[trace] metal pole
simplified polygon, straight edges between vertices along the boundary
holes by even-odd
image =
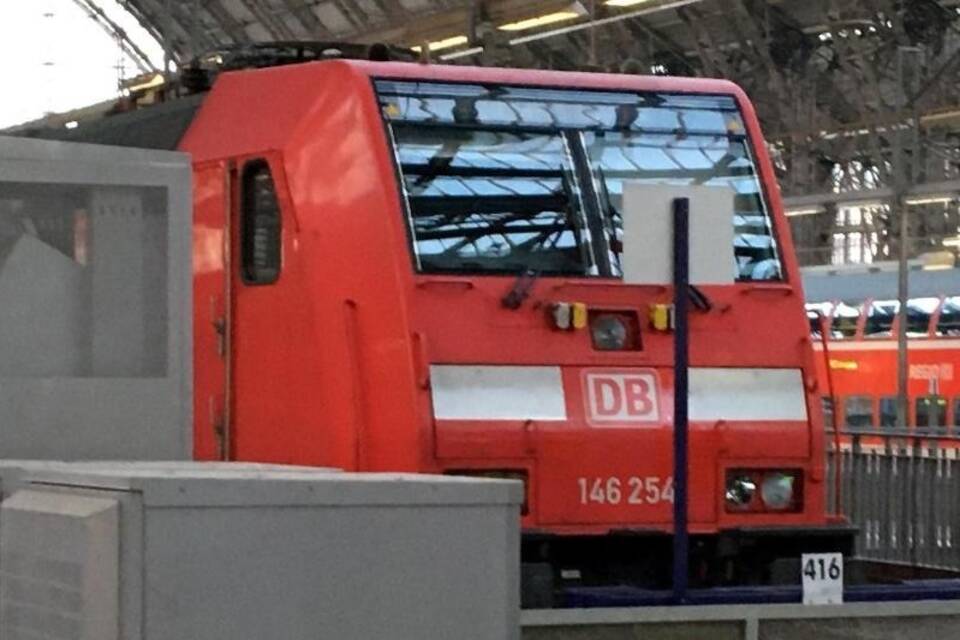
[[[908,426],[909,414],[908,380],[907,323],[909,235],[907,208],[904,197],[908,176],[904,148],[904,130],[901,125],[894,136],[894,196],[892,207],[899,217],[898,290],[898,330],[897,334],[898,346],[897,376],[898,404],[897,410],[898,426],[904,428]],[[902,46],[897,52],[897,67],[898,83],[900,90],[897,99],[898,112],[902,113],[905,104],[906,82],[905,66],[908,50]]]
[[[822,350],[826,375],[828,393],[831,409],[831,425],[825,425],[833,430],[833,469],[834,514],[843,515],[842,468],[841,443],[838,420],[837,396],[835,395],[832,374],[830,365],[829,334],[831,327],[830,320],[820,313],[819,320]]]
[[[893,204],[900,216],[898,267],[898,299],[899,303],[897,340],[898,346],[897,375],[898,403],[897,411],[898,425],[903,428],[908,427],[909,413],[908,382],[907,304],[909,296],[908,283],[908,222],[907,209],[903,201],[902,192],[898,189]]]
[[[593,66],[597,65],[597,29],[594,25],[590,30],[590,41],[589,64]],[[596,0],[591,0],[590,3],[589,13],[591,22],[592,21],[596,20],[597,15],[596,4]]]
[[[688,468],[688,331],[687,305],[689,292],[689,198],[678,198],[673,201],[673,232],[674,317],[675,327],[674,354],[674,525],[673,552],[673,596],[676,603],[685,602],[688,584],[688,553],[689,547],[687,518],[688,514],[687,484]]]
[[[163,72],[165,80],[169,80],[172,72],[173,54],[172,47],[173,31],[172,0],[166,0],[164,6],[164,11],[162,31],[163,42],[162,42],[164,58],[163,63]]]
[[[898,345],[898,416],[901,426],[908,427],[909,417],[909,359],[907,332],[908,270],[909,246],[909,219],[905,196],[908,184],[912,178],[912,173],[906,159],[904,138],[907,132],[907,126],[905,121],[899,126],[894,139],[895,146],[894,169],[894,206],[899,214],[899,259],[898,298],[899,302]],[[902,533],[909,546],[909,557],[911,564],[916,564],[917,530],[917,473],[919,457],[919,442],[914,438],[912,455],[908,459],[909,504],[907,510],[909,516]],[[903,114],[907,104],[906,95],[916,80],[916,68],[910,74],[907,69],[908,57],[919,55],[919,50],[914,47],[900,47],[897,52],[897,73],[900,90],[897,97],[898,113]],[[914,128],[918,126],[916,109],[909,121]]]

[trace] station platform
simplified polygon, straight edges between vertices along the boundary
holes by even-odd
[[[914,640],[945,640],[957,637],[960,626],[960,602],[953,601],[887,602],[856,603],[830,606],[804,606],[799,604],[731,605],[535,610],[523,611],[521,617],[523,640],[847,640],[907,639]]]

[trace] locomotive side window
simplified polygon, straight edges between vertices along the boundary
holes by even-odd
[[[892,396],[884,396],[879,399],[879,423],[881,428],[890,429],[897,426],[897,398]]]
[[[241,243],[241,273],[243,281],[249,285],[261,285],[272,284],[279,278],[281,266],[281,224],[280,209],[273,179],[267,162],[263,160],[256,160],[246,164],[242,172],[240,229]]]
[[[871,428],[873,425],[873,408],[872,397],[868,396],[850,396],[845,399],[844,408],[844,426],[858,428]]]
[[[732,190],[730,221],[734,231],[733,247],[729,247],[731,274],[741,281],[781,281],[782,264],[744,121],[733,96],[599,91],[490,85],[378,80],[375,85],[398,167],[416,268],[425,273],[517,274],[528,270],[555,275],[622,277],[624,182],[682,186],[705,185]]]

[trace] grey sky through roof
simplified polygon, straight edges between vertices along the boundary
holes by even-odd
[[[0,127],[10,126],[42,117],[47,112],[58,112],[89,105],[118,96],[117,80],[122,74],[129,78],[140,72],[133,62],[121,54],[115,41],[72,0],[1,0],[3,18],[0,22],[0,79],[7,88],[16,87],[16,100],[0,99]],[[162,65],[162,49],[115,0],[102,0],[97,3],[115,22],[123,27],[158,68]]]

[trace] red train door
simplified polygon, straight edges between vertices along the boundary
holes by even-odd
[[[238,159],[231,178],[234,183],[230,227],[231,249],[228,260],[231,303],[228,320],[229,342],[228,386],[229,426],[225,434],[226,459],[277,463],[324,464],[324,447],[320,435],[319,386],[312,330],[315,326],[303,265],[298,255],[297,222],[287,188],[280,154],[267,153]]]
[[[282,330],[275,322],[283,316],[272,304],[274,286],[279,279],[281,267],[281,214],[274,172],[266,156],[239,159],[231,175],[233,197],[230,222],[231,254],[229,284],[231,298],[230,321],[230,353],[228,370],[230,414],[225,446],[226,460],[267,460],[257,438],[258,427],[271,421],[270,372],[269,333]]]
[[[195,166],[194,177],[193,260],[194,290],[194,456],[198,460],[227,460],[228,445],[229,404],[230,301],[229,236],[228,232],[233,188],[232,165],[224,161]]]

